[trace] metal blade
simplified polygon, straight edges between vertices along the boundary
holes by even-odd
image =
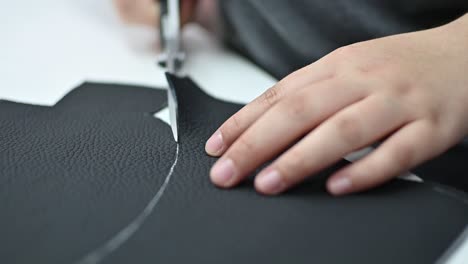
[[[178,104],[176,94],[173,83],[172,78],[176,78],[176,76],[168,72],[166,72],[166,78],[168,82],[168,88],[167,92],[168,104],[170,123],[171,128],[175,141],[178,142],[178,124],[177,120],[178,116]]]
[[[176,142],[178,141],[178,133],[177,118],[178,104],[173,82],[172,82],[171,78],[175,78],[181,68],[184,57],[181,49],[180,30],[180,17],[179,0],[161,0],[160,29],[161,36],[161,41],[164,52],[159,58],[159,64],[166,68],[166,76],[168,83],[167,95],[170,121],[170,125]]]

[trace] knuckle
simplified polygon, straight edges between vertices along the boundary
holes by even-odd
[[[255,156],[256,147],[255,143],[250,140],[249,139],[244,137],[240,137],[235,144],[234,153],[237,149],[237,153],[238,153],[241,155],[245,155],[245,153],[247,153],[254,154]]]
[[[255,161],[260,155],[256,145],[251,141],[243,137],[236,140],[225,155],[231,158],[235,163],[239,165],[239,169],[245,170],[247,165],[255,162]]]
[[[427,111],[427,117],[429,121],[429,125],[433,127],[440,127],[443,119],[441,115],[440,110],[439,108],[434,106],[435,107],[428,108]]]
[[[243,126],[242,123],[241,119],[240,119],[239,115],[235,114],[229,118],[228,125],[228,130],[233,131],[237,131],[241,130]]]
[[[260,98],[260,102],[270,107],[274,105],[278,100],[280,96],[281,90],[282,89],[280,84],[279,83],[274,86],[270,88],[266,91],[264,93]]]
[[[396,113],[401,116],[408,115],[406,111],[405,112],[406,107],[401,101],[399,97],[395,95],[388,93],[381,93],[381,94],[374,96],[374,100],[373,104],[372,111],[380,111],[384,117],[386,112],[392,115],[396,115]]]
[[[411,100],[415,96],[418,89],[417,83],[413,80],[411,80],[401,77],[405,74],[395,67],[387,66],[390,68],[376,72],[373,76],[375,83],[374,87],[379,91],[383,92],[388,95],[393,96],[399,99],[404,99]]]
[[[230,142],[233,140],[241,133],[242,129],[242,122],[237,114],[236,114],[232,116],[219,128],[219,130],[223,137],[223,140],[227,141],[225,142]]]
[[[392,90],[394,91],[394,94],[401,98],[408,96],[414,89],[413,90],[413,85],[411,82],[407,81],[399,81],[392,86]]]
[[[302,94],[299,94],[292,96],[282,104],[282,108],[289,113],[289,116],[296,119],[301,119],[301,120],[306,118],[309,108],[310,103],[308,97]]]
[[[406,144],[399,144],[395,149],[393,153],[391,158],[393,162],[398,168],[405,169],[410,168],[413,163],[415,159],[415,149],[413,146]]]
[[[345,144],[352,145],[359,145],[362,140],[363,134],[362,130],[359,124],[360,124],[359,120],[357,118],[350,115],[351,116],[344,116],[338,119],[337,118],[336,125],[337,131],[340,137],[344,142]]]
[[[335,57],[344,58],[353,56],[357,53],[360,48],[360,45],[357,43],[349,45],[348,45],[341,47],[337,49],[332,53]]]
[[[279,160],[276,166],[281,172],[280,174],[283,175],[283,180],[288,183],[293,183],[297,181],[297,175],[301,175],[305,171],[307,170],[307,164],[304,153],[300,151],[296,150],[290,150],[283,158]]]
[[[439,152],[446,149],[449,146],[456,143],[456,139],[459,138],[452,132],[457,130],[452,129],[456,126],[448,125],[441,125],[439,120],[427,120],[425,130],[421,132],[421,136],[422,140],[425,144],[431,144],[433,152]]]
[[[370,73],[375,71],[377,69],[374,66],[369,63],[365,64],[365,63],[363,64],[359,64],[355,66],[354,71],[358,73],[356,74],[364,75],[364,76],[369,74]]]
[[[355,72],[364,76],[374,76],[380,79],[385,79],[387,76],[389,80],[397,80],[401,79],[401,71],[399,66],[392,62],[391,58],[385,56],[379,55],[375,55],[373,56],[369,56],[364,59],[359,61],[355,65],[355,69],[354,67]],[[395,76],[396,78],[392,76],[394,72],[398,72],[399,74]]]

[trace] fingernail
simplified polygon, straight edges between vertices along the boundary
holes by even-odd
[[[266,174],[261,174],[257,176],[256,181],[256,186],[259,190],[259,191],[270,194],[276,194],[282,191],[286,187],[278,171],[276,170],[271,170],[266,172],[264,173]]]
[[[234,177],[235,171],[235,167],[233,161],[230,159],[221,159],[221,160],[217,162],[214,166],[211,171],[211,178],[214,183],[221,186],[226,187],[228,186]]]
[[[351,181],[346,177],[341,177],[331,181],[329,185],[329,191],[334,195],[341,195],[346,193],[349,192],[349,191],[351,187]]]
[[[220,131],[216,131],[209,139],[206,144],[205,149],[208,154],[211,155],[215,156],[220,154],[223,148],[223,140],[222,135]]]

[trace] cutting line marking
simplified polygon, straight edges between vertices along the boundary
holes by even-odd
[[[105,243],[93,251],[92,251],[80,260],[75,263],[77,264],[96,264],[112,253],[133,236],[140,228],[144,223],[148,217],[154,210],[159,201],[164,193],[167,187],[173,173],[175,167],[177,163],[179,154],[179,144],[177,144],[176,149],[175,159],[163,183],[158,191],[155,195],[149,202],[142,212],[132,221],[124,228],[116,234],[109,240]]]

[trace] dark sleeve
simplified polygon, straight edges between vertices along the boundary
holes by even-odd
[[[219,2],[224,25],[225,39],[230,45],[277,78],[281,78],[293,71],[318,59],[339,47],[357,42],[390,35],[430,28],[444,24],[455,19],[468,12],[468,0],[417,0],[413,1],[395,0],[384,0],[380,1],[364,0],[349,1],[345,0],[328,1],[314,0],[246,0],[242,1],[224,0]]]

